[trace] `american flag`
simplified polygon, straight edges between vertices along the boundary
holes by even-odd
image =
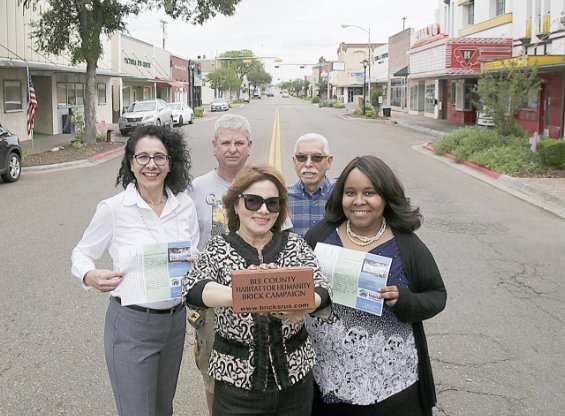
[[[28,100],[27,121],[27,125],[28,135],[30,135],[34,126],[35,115],[38,108],[38,105],[34,87],[33,86],[31,75],[28,75]]]

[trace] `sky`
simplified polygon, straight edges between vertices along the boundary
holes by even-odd
[[[256,56],[264,57],[265,69],[272,74],[274,83],[310,75],[312,67],[322,55],[326,60],[337,60],[337,47],[341,42],[352,43],[368,43],[368,29],[370,29],[371,43],[386,43],[389,36],[401,31],[403,27],[402,17],[406,17],[405,26],[420,29],[435,22],[435,10],[439,7],[440,0],[324,0],[242,0],[237,6],[234,17],[217,16],[200,26],[167,17],[164,13],[148,12],[128,20],[127,27],[131,36],[157,46],[162,47],[162,19],[167,21],[166,29],[167,35],[165,49],[184,58],[195,59],[199,56],[211,59],[228,50],[251,49]],[[341,23],[359,26],[366,31],[354,27],[340,28]],[[283,60],[279,67],[275,69],[275,56]],[[303,70],[300,64],[306,65]]]

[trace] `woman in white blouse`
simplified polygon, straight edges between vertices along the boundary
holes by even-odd
[[[72,273],[81,280],[86,289],[93,287],[102,292],[111,292],[105,323],[104,340],[106,361],[119,415],[173,415],[172,404],[183,352],[186,320],[181,297],[175,297],[150,303],[122,306],[121,298],[123,289],[119,285],[129,277],[119,270],[119,252],[129,247],[138,247],[150,244],[190,241],[193,248],[198,245],[199,235],[197,217],[193,201],[183,192],[190,184],[190,154],[180,134],[164,127],[146,126],[137,129],[128,140],[116,183],[124,185],[124,191],[99,203],[93,218],[72,254]],[[97,269],[95,263],[107,249],[113,260],[113,270]]]

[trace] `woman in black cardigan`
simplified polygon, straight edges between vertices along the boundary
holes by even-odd
[[[431,416],[436,397],[430,361],[422,321],[432,317],[444,309],[446,301],[446,291],[434,258],[423,242],[413,232],[422,224],[419,209],[411,206],[398,179],[383,161],[373,156],[361,156],[351,161],[338,178],[326,207],[326,218],[309,231],[305,238],[313,248],[319,242],[393,258],[386,287],[379,288],[379,295],[386,303],[381,317],[338,304],[333,304],[339,319],[331,323],[311,317],[306,323],[318,357],[314,372],[317,385],[312,415],[392,415]]]

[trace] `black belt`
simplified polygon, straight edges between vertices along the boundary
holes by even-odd
[[[124,305],[124,307],[140,312],[154,314],[173,314],[180,311],[184,308],[184,303],[181,303],[169,309],[156,309],[146,308],[141,306],[135,305]],[[121,298],[113,296],[111,297],[121,305]]]

